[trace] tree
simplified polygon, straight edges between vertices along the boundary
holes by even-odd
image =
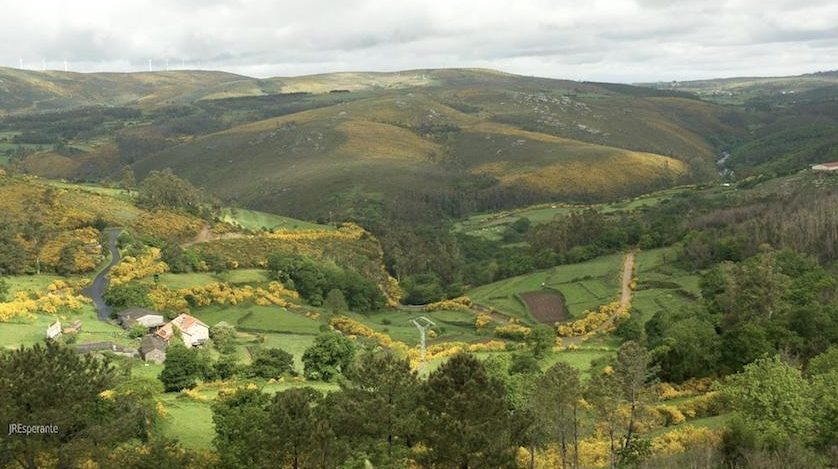
[[[235,353],[236,334],[236,330],[234,326],[230,325],[225,322],[221,322],[210,328],[210,337],[212,340],[213,345],[219,353],[226,355]]]
[[[472,355],[462,353],[454,356],[431,374],[424,386],[420,400],[421,406],[422,438],[428,449],[426,457],[434,467],[454,467],[464,469],[475,467],[509,467],[513,465],[515,445],[508,430],[509,417],[502,384],[496,380],[490,379],[479,360]]]
[[[834,369],[825,373],[814,376],[811,385],[814,403],[813,408],[814,412],[813,417],[815,432],[816,444],[825,449],[829,447],[838,444],[838,369]]]
[[[177,337],[178,333],[175,336],[167,348],[164,368],[161,372],[159,378],[164,385],[166,392],[177,391],[194,387],[199,379],[203,377],[205,373],[205,365],[202,363],[197,350],[187,348]]]
[[[408,360],[396,358],[390,353],[366,353],[348,369],[345,375],[346,379],[341,381],[341,399],[339,399],[344,433],[361,441],[374,453],[377,446],[382,445],[386,448],[386,462],[391,463],[394,459],[394,447],[408,448],[411,435],[415,435],[415,430],[418,423],[415,411],[419,387],[419,382],[416,372],[411,370]],[[376,418],[358,418],[372,415]]]
[[[317,336],[312,346],[305,350],[302,359],[304,366],[304,373],[307,378],[316,380],[331,381],[343,372],[347,370],[351,363],[355,352],[354,345],[351,340],[339,333],[329,332]]]
[[[0,275],[20,274],[26,267],[28,257],[24,246],[17,238],[17,232],[11,226],[4,223],[0,228]]]
[[[623,396],[629,405],[629,420],[622,450],[628,450],[634,441],[637,409],[646,391],[647,384],[653,376],[655,372],[650,368],[651,356],[647,350],[638,343],[629,341],[623,344],[618,351],[617,359],[614,365],[615,376],[619,381]]]
[[[263,432],[268,418],[267,409],[270,403],[270,396],[259,389],[238,388],[231,394],[222,394],[212,406],[212,418],[215,429],[215,436],[213,440],[221,467],[236,469],[248,469],[256,466],[259,459],[261,448],[264,444]]]
[[[726,283],[723,292],[714,299],[721,309],[724,327],[731,327],[742,322],[767,321],[782,315],[788,311],[788,303],[784,295],[790,284],[790,279],[782,273],[774,252],[766,252],[748,259],[741,264],[731,265],[725,272]]]
[[[328,292],[324,303],[324,307],[333,314],[339,314],[345,312],[348,308],[347,304],[342,291],[338,289],[333,289]]]
[[[585,398],[592,406],[599,419],[605,423],[610,444],[609,457],[611,469],[616,468],[617,460],[617,445],[618,437],[617,433],[621,419],[620,410],[623,403],[620,380],[612,373],[600,373],[590,379],[585,390]]]
[[[0,302],[5,302],[6,300],[7,302],[8,294],[10,290],[9,286],[5,278],[1,277],[0,278]]]
[[[773,354],[775,350],[764,328],[756,324],[744,323],[730,329],[726,330],[722,336],[722,343],[720,356],[723,370],[728,373],[733,373],[741,371],[743,367],[757,359]]]
[[[136,179],[135,174],[133,170],[130,166],[123,166],[121,171],[121,175],[120,186],[124,191],[129,192],[136,186]]]
[[[661,377],[668,381],[681,382],[693,377],[699,378],[711,375],[717,369],[720,356],[720,338],[712,324],[694,317],[677,322],[664,333],[663,344],[652,350],[652,354],[660,370]]]
[[[56,273],[63,276],[68,276],[76,270],[76,259],[80,252],[82,245],[81,241],[75,240],[74,241],[65,246],[60,250],[58,262],[55,267]]]
[[[113,365],[107,361],[79,354],[74,350],[58,344],[36,345],[31,347],[0,351],[0,415],[5,429],[0,434],[0,466],[19,466],[29,469],[39,468],[43,457],[55,462],[56,467],[77,467],[81,460],[96,452],[97,447],[107,447],[116,442],[145,437],[145,428],[137,427],[138,408],[141,403],[128,394],[115,393],[111,399],[100,394],[118,384],[119,375]],[[9,423],[55,425],[58,433],[40,433],[25,435],[9,434]]]
[[[556,342],[556,334],[554,328],[544,325],[540,325],[533,328],[531,332],[527,338],[527,342],[530,346],[534,357],[538,359],[542,358],[550,351],[551,351]]]
[[[107,289],[103,297],[106,303],[115,308],[125,308],[134,306],[139,307],[150,308],[154,306],[148,296],[150,289],[148,285],[139,283],[123,283],[121,284],[110,284]]]
[[[579,434],[579,402],[582,397],[583,390],[579,371],[571,366],[563,362],[559,362],[549,368],[537,382],[532,401],[533,414],[546,435],[559,444],[562,464],[563,469],[570,467],[579,468],[578,440]],[[568,449],[571,444],[573,448],[573,458],[569,457]]]
[[[141,182],[138,189],[139,194],[137,200],[138,205],[150,209],[157,209],[161,208],[178,209],[194,214],[200,214],[203,204],[208,200],[207,196],[197,189],[188,181],[174,175],[169,168],[162,171],[150,171]]]
[[[307,462],[316,458],[317,446],[316,434],[318,427],[317,417],[314,410],[315,406],[322,400],[322,395],[310,387],[303,388],[292,388],[276,394],[273,402],[269,408],[269,413],[264,430],[266,442],[261,448],[260,456],[263,462],[262,467],[277,467],[277,463],[282,467],[297,469],[304,467],[313,467]]]
[[[257,351],[254,356],[248,371],[250,376],[266,378],[266,379],[273,378],[277,379],[286,374],[294,374],[294,364],[293,355],[279,348],[271,348],[269,349],[262,349]]]
[[[743,371],[730,377],[722,388],[722,394],[728,401],[733,410],[742,417],[746,425],[752,429],[770,445],[775,446],[807,434],[811,426],[811,417],[812,403],[809,384],[803,377],[799,370],[789,365],[778,356],[757,360],[745,366]]]

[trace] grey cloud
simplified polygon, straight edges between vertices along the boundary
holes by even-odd
[[[591,0],[584,2],[564,0],[383,0],[122,0],[77,0],[71,3],[63,0],[5,0],[0,23],[0,65],[16,66],[20,56],[29,64],[40,64],[42,56],[54,64],[68,58],[76,71],[146,69],[149,57],[159,64],[169,57],[174,65],[182,60],[190,67],[214,68],[258,76],[269,76],[349,70],[390,70],[445,66],[476,66],[497,68],[516,73],[576,79],[629,82],[762,74],[790,74],[833,68],[838,60],[838,6],[828,0],[797,1],[793,0]]]

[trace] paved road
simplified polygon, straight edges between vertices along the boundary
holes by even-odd
[[[632,292],[630,286],[635,257],[635,252],[629,252],[625,256],[621,280],[621,289],[620,306],[613,315],[590,334],[596,334],[611,326],[616,318],[629,304],[631,300]],[[564,346],[577,345],[581,344],[584,337],[580,336],[574,337],[565,337],[561,339]]]
[[[121,257],[117,245],[117,239],[123,228],[109,228],[104,231],[108,238],[108,246],[111,256],[111,263],[97,275],[91,284],[82,291],[82,293],[92,299],[97,312],[98,318],[103,321],[107,321],[113,309],[105,303],[103,296],[109,281],[107,275],[113,266],[120,262]]]

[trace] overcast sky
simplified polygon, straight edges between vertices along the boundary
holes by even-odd
[[[22,57],[25,68],[41,69],[44,58],[48,68],[61,69],[66,58],[72,71],[147,71],[149,58],[155,70],[164,69],[167,57],[171,68],[219,69],[258,77],[296,75],[337,71],[381,71],[441,67],[487,67],[520,74],[587,80],[629,82],[753,75],[784,75],[838,69],[838,1],[832,0],[367,0],[27,0],[2,0],[0,7],[0,64],[17,67]]]

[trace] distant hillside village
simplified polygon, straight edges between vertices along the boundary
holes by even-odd
[[[170,321],[166,323],[163,315],[154,311],[143,308],[130,308],[117,313],[117,321],[125,329],[135,334],[138,330],[142,336],[141,344],[139,349],[126,347],[110,342],[101,342],[76,345],[76,350],[80,353],[88,353],[108,351],[117,355],[133,357],[139,357],[146,361],[162,364],[166,357],[166,349],[173,339],[179,335],[185,346],[189,348],[202,346],[209,338],[209,326],[189,314],[181,314]],[[81,330],[82,324],[80,320],[75,320],[69,327],[63,328],[59,319],[47,328],[46,335],[47,339],[54,340],[63,334],[75,334]]]

